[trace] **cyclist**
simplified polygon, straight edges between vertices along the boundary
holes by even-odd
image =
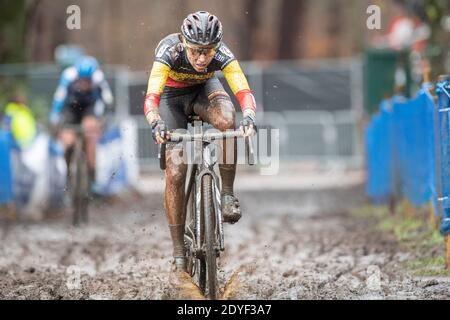
[[[55,126],[61,126],[58,136],[63,145],[65,152],[65,158],[68,166],[69,166],[74,143],[76,140],[76,134],[70,125],[82,125],[85,139],[86,139],[86,152],[89,171],[89,177],[91,182],[95,180],[95,153],[96,143],[99,137],[101,131],[99,119],[105,114],[105,107],[112,104],[113,98],[110,88],[101,69],[96,59],[90,56],[82,56],[73,66],[65,69],[62,74],[59,84],[55,93],[52,109],[50,115],[50,123]]]
[[[232,101],[215,75],[215,71],[222,71],[227,82],[239,102],[243,115],[243,120],[240,124],[240,128],[244,135],[254,135],[256,128],[256,103],[245,76],[232,52],[222,41],[222,25],[217,17],[205,11],[200,11],[187,15],[181,26],[181,33],[170,34],[160,41],[155,51],[155,58],[150,75],[144,106],[144,113],[153,130],[153,138],[158,145],[165,141],[167,131],[181,128],[186,129],[189,115],[196,114],[217,129],[223,131],[235,128],[235,111]],[[184,193],[179,191],[184,189],[187,164],[173,160],[182,156],[182,149],[169,143],[166,153],[166,169],[165,208],[173,245],[173,254],[176,271],[186,271],[186,262],[184,240]],[[224,221],[231,223],[237,222],[241,216],[238,201],[234,195],[233,187],[236,169],[236,138],[232,143],[227,143],[223,151],[223,158],[227,159],[226,153],[234,154],[232,164],[225,162],[218,164],[222,181],[222,206]]]

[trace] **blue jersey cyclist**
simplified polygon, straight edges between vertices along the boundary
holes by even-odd
[[[76,134],[74,130],[74,125],[81,125],[83,129],[86,146],[86,152],[90,178],[92,182],[95,177],[95,153],[96,143],[101,133],[100,120],[104,114],[106,107],[113,103],[113,95],[102,71],[96,59],[90,56],[82,56],[75,64],[75,65],[64,70],[55,93],[52,108],[50,115],[50,123],[61,127],[58,136],[64,147],[66,161],[69,166],[73,146],[76,140]]]

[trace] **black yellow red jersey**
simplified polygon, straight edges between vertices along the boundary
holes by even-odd
[[[212,60],[204,72],[198,72],[192,67],[188,60],[184,46],[180,38],[181,34],[171,34],[160,41],[155,51],[155,61],[160,62],[166,65],[170,68],[169,77],[169,81],[166,85],[170,86],[171,84],[178,85],[173,81],[194,84],[203,82],[213,77],[215,72],[222,70],[230,63],[235,60],[234,55],[223,42],[217,49],[217,51]]]
[[[211,62],[203,72],[198,72],[193,68],[188,59],[185,47],[182,41],[181,34],[176,33],[169,35],[160,41],[155,51],[155,60],[153,64],[148,84],[147,93],[144,106],[144,111],[146,116],[150,113],[157,113],[157,109],[160,97],[165,87],[178,88],[200,84],[205,82],[213,77],[216,71],[222,71],[224,76],[232,91],[236,96],[243,112],[252,112],[254,115],[256,111],[256,105],[247,80],[238,62],[229,48],[223,43],[220,44]]]

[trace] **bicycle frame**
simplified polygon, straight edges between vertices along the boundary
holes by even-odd
[[[169,142],[182,142],[193,141],[195,151],[196,143],[201,143],[201,152],[194,152],[195,158],[188,171],[189,177],[185,192],[184,213],[186,218],[184,239],[189,262],[188,271],[192,278],[197,272],[199,285],[203,291],[206,287],[206,273],[208,277],[208,295],[214,299],[217,293],[217,268],[216,259],[225,248],[223,220],[221,201],[220,179],[213,168],[217,165],[217,160],[213,155],[214,140],[218,140],[243,137],[242,133],[238,131],[203,133],[202,126],[196,126],[193,134],[182,134],[170,133]],[[246,150],[250,165],[254,163],[254,157],[250,138],[246,137]],[[165,144],[159,146],[160,169],[165,169]],[[202,159],[198,159],[200,153]]]
[[[213,185],[213,201],[216,220],[216,229],[218,232],[219,248],[222,252],[225,248],[224,241],[223,222],[221,206],[221,195],[219,187],[221,181],[214,171],[214,167],[216,163],[211,155],[210,142],[203,141],[203,160],[199,168],[198,164],[193,164],[189,172],[190,176],[186,191],[185,204],[185,208],[186,212],[191,193],[194,189],[195,191],[194,197],[195,213],[194,219],[196,235],[195,233],[196,242],[195,252],[201,257],[201,244],[201,202],[201,182],[204,175],[209,175],[212,177]]]

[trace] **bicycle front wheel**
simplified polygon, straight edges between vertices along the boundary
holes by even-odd
[[[204,231],[205,231],[204,244],[206,268],[206,283],[208,291],[206,296],[210,299],[217,299],[217,268],[216,235],[216,223],[212,193],[212,179],[211,175],[207,174],[202,177],[202,194],[203,214],[205,226]]]
[[[72,178],[73,206],[73,223],[76,227],[82,222],[87,223],[88,219],[89,186],[89,180],[87,162],[86,155],[84,151],[80,142],[78,142],[75,148],[74,153],[74,162],[72,168]]]

